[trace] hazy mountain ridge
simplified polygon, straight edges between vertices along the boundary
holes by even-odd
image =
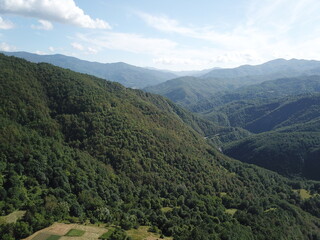
[[[215,94],[216,95],[212,97],[189,107],[192,110],[202,112],[206,115],[210,115],[210,112],[214,112],[218,108],[221,106],[232,102],[252,100],[255,101],[262,101],[267,102],[272,101],[277,98],[282,98],[288,96],[320,92],[320,75],[312,75],[310,76],[305,76],[293,78],[282,78],[242,87],[235,90],[227,91]]]
[[[259,65],[245,65],[234,68],[226,69],[215,69],[204,75],[200,78],[238,78],[252,76],[276,76],[281,77],[282,74],[286,74],[290,77],[296,76],[304,72],[308,72],[312,73],[320,68],[320,61],[313,60],[293,59],[289,60],[281,59],[275,59]]]
[[[61,67],[70,69],[77,72],[89,74],[112,81],[118,82],[122,84],[127,87],[136,88],[143,88],[150,85],[154,85],[176,77],[175,74],[158,70],[153,70],[145,68],[138,67],[121,62],[115,63],[106,63],[92,62],[78,59],[78,58],[67,56],[61,54],[49,55],[42,55],[34,54],[26,52],[1,52],[9,56],[14,56],[22,58],[35,63],[44,62],[52,64]]]
[[[252,66],[247,65],[232,69],[217,69],[213,70],[209,73],[197,78],[184,77],[170,80],[155,86],[145,88],[145,90],[165,96],[194,112],[199,112],[209,110],[214,102],[217,95],[221,95],[237,89],[243,87],[261,83],[267,81],[275,80],[285,78],[296,78],[305,76],[306,77],[313,75],[320,75],[320,62],[311,60],[290,60],[278,59],[260,65]]]

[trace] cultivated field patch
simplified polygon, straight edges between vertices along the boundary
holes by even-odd
[[[153,233],[148,231],[150,227],[151,226],[141,226],[137,229],[133,229],[126,231],[128,235],[129,236],[133,239],[131,240],[158,240],[163,239],[167,240],[171,240],[173,239],[168,237],[162,238],[160,238],[160,234],[156,233]]]
[[[77,229],[70,229],[69,232],[64,236],[74,237],[83,236],[85,233],[85,231]]]
[[[55,223],[47,228],[41,230],[35,233],[27,238],[22,240],[96,240],[101,239],[102,236],[107,238],[110,234],[114,229],[114,227],[107,227],[109,228],[95,226],[91,225],[69,224],[59,223]],[[160,238],[160,234],[158,233],[149,232],[150,226],[142,226],[137,229],[133,229],[126,231],[127,235],[131,237],[134,240],[158,240],[162,239],[167,240],[172,240],[171,237]]]
[[[25,239],[23,240],[57,240],[55,239],[64,240],[95,240],[99,239],[100,236],[108,231],[108,229],[101,227],[85,225],[75,224],[54,223],[54,224],[47,228],[41,230],[37,232]],[[69,230],[74,230],[70,232],[74,233],[72,234],[78,233],[78,236],[65,236],[71,231]],[[80,231],[84,235],[80,236],[79,236]],[[58,236],[61,238],[57,238]]]

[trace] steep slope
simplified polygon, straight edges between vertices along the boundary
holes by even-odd
[[[103,222],[119,225],[125,230],[140,225],[150,225],[160,229],[164,235],[171,235],[176,239],[315,239],[320,237],[320,221],[317,210],[320,202],[316,194],[309,200],[303,200],[291,189],[298,184],[271,172],[234,161],[224,156],[208,145],[201,135],[185,124],[180,115],[171,110],[160,97],[134,90],[97,78],[44,64],[32,64],[20,59],[0,55],[0,181],[0,213],[7,214],[16,209],[24,209],[28,212],[22,220],[10,225],[0,224],[0,234],[8,239],[11,235],[19,239],[57,220]],[[300,184],[316,193],[320,191],[317,182],[300,182]],[[226,209],[235,209],[233,215]]]
[[[59,54],[53,55],[40,55],[24,52],[2,52],[9,56],[14,56],[26,59],[26,60],[37,63],[42,62],[50,63],[57,66],[70,69],[78,72],[85,73],[89,74],[112,81],[120,83],[127,87],[136,88],[143,88],[147,86],[154,85],[158,84],[165,81],[176,77],[176,75],[172,73],[157,70],[153,70],[139,67],[120,62],[118,63],[105,63],[91,62]]]
[[[260,133],[226,145],[223,147],[223,151],[228,155],[244,162],[252,163],[291,177],[304,177],[312,179],[320,180],[318,172],[320,171],[320,157],[319,153],[320,141],[320,94],[309,94],[309,95],[290,97],[274,101],[268,104],[251,101],[235,102],[228,105],[228,108],[224,108],[225,114],[219,112],[215,116],[216,120],[227,125],[242,127],[254,133]]]
[[[320,180],[319,172],[320,170],[320,132],[313,132],[291,132],[287,133],[271,132],[255,135],[236,142],[234,142],[224,147],[224,152],[230,156],[245,162],[255,164],[287,176],[294,177],[303,177],[311,179]]]
[[[160,84],[144,88],[145,91],[162,95],[179,104],[191,110],[195,104],[196,105],[211,98],[219,92],[234,89],[238,86],[230,82],[229,79],[203,79],[196,77],[185,76],[169,80]]]
[[[306,123],[320,118],[320,94],[318,93],[304,95],[287,97],[285,98],[264,100],[259,98],[257,99],[245,101],[236,101],[222,106],[213,112],[206,114],[207,118],[219,123],[221,125],[236,127],[241,127],[254,133],[259,133],[274,130],[283,127],[301,123]]]
[[[223,105],[233,102],[240,101],[254,100],[262,102],[266,102],[273,101],[273,99],[287,97],[285,96],[299,95],[303,94],[320,92],[320,76],[316,75],[306,76],[294,78],[284,78],[268,81],[263,82],[259,84],[250,85],[233,90],[220,93],[217,93],[212,97],[196,104],[192,106],[190,106],[191,110],[198,112],[200,111],[205,112],[205,115],[210,115],[210,112],[214,112],[217,107],[223,108]]]
[[[251,66],[243,66],[232,69],[217,69],[213,70],[209,73],[197,78],[193,77],[186,77],[174,79],[157,85],[145,88],[146,91],[159,94],[167,97],[173,101],[180,104],[185,107],[194,112],[201,112],[209,110],[214,106],[217,100],[225,95],[233,94],[232,90],[242,87],[263,82],[284,78],[291,78],[315,75],[320,75],[320,61],[294,60],[287,60],[279,59],[268,62],[261,65]],[[270,83],[265,86],[258,86],[259,90],[262,87],[266,87],[271,89],[281,85],[279,81],[274,86]],[[268,92],[263,94],[268,96]],[[307,87],[312,84],[306,84]]]

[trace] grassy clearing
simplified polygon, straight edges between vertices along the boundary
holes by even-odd
[[[18,220],[20,219],[25,215],[26,211],[15,211],[5,216],[1,216],[0,219],[0,223],[14,223]]]
[[[61,238],[61,236],[57,235],[53,235],[49,236],[46,240],[57,240]]]
[[[131,240],[143,240],[147,239],[150,240],[155,240],[160,239],[160,234],[152,233],[153,232],[148,232],[148,228],[149,230],[150,226],[141,226],[137,229],[133,229],[126,231],[128,236],[129,236],[133,239]],[[168,240],[172,240],[172,238],[166,237],[163,239]]]
[[[294,189],[293,191],[299,194],[301,198],[301,199],[305,200],[310,198],[313,196],[309,193],[311,192],[305,189]]]
[[[84,235],[85,231],[77,229],[70,229],[69,231],[65,236],[75,237],[79,237],[83,235]]]
[[[38,234],[33,238],[31,239],[33,240],[48,240],[46,239],[50,238],[51,234],[42,232]]]
[[[238,209],[229,208],[231,209],[226,209],[226,211],[225,212],[233,216],[236,212],[237,210]]]
[[[265,213],[277,210],[277,208],[271,208],[267,209],[264,211]]]
[[[100,236],[99,239],[104,239],[102,240],[107,239],[108,239],[114,231],[115,229],[116,228],[111,228],[108,230],[109,231],[105,233]]]
[[[162,210],[161,211],[165,213],[172,211],[174,209],[171,207],[164,207],[160,209]]]

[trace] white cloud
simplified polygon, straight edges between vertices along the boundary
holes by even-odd
[[[156,16],[141,12],[137,12],[136,14],[145,21],[148,25],[161,31],[178,33],[181,34],[185,34],[189,35],[189,34],[193,35],[194,33],[193,29],[186,27],[180,26],[179,22],[173,19],[171,19],[166,16]]]
[[[0,0],[0,13],[20,15],[21,16],[37,18],[49,21],[60,22],[60,23],[69,24],[85,28],[102,29],[111,29],[110,25],[105,21],[100,19],[93,19],[88,15],[85,14],[84,11],[75,4],[74,0]]]
[[[89,55],[93,54],[97,54],[98,53],[98,49],[94,47],[88,47],[81,44],[77,42],[72,42],[71,45],[74,49],[81,51],[86,54]]]
[[[70,44],[72,45],[71,46],[76,49],[81,51],[85,49],[84,48],[80,43],[74,42]]]
[[[47,53],[43,51],[39,50],[38,49],[35,53],[39,55],[47,55]]]
[[[16,49],[16,47],[10,45],[4,42],[1,42],[0,45],[0,50],[3,51],[8,51],[6,52],[15,51]]]
[[[171,49],[171,50],[175,48],[177,44],[171,40],[158,38],[147,38],[137,34],[122,33],[108,32],[96,34],[78,34],[77,39],[78,39],[89,44],[97,49],[101,48],[102,49],[108,49],[125,51],[133,53],[148,54],[159,54],[165,51],[166,52]]]
[[[216,45],[234,49],[243,47],[243,45],[249,46],[256,45],[255,41],[256,42],[260,42],[266,38],[266,34],[253,28],[249,28],[239,25],[235,27],[232,31],[226,32],[217,32],[214,28],[210,27],[190,27],[182,26],[177,20],[171,19],[166,16],[155,16],[145,13],[138,13],[139,18],[140,17],[150,26],[161,31],[168,32],[176,33],[188,37],[202,40],[206,40]]]
[[[176,34],[182,37],[193,39],[192,41],[184,41],[181,45],[177,44],[173,51],[164,51],[152,59],[155,64],[161,64],[179,68],[183,68],[189,65],[208,67],[218,66],[223,67],[233,67],[244,64],[258,64],[276,58],[309,58],[319,59],[320,53],[320,31],[315,26],[320,25],[320,1],[316,0],[296,0],[298,1],[286,0],[260,1],[250,0],[251,4],[247,9],[246,16],[236,24],[227,29],[218,27],[189,25],[183,24],[177,20],[163,15],[153,15],[140,12],[136,13],[147,25],[166,34],[171,33],[168,37],[172,38],[172,33]],[[198,46],[206,46],[202,48]]]
[[[98,50],[94,48],[90,47],[87,48],[89,49],[87,49],[90,54],[97,54],[98,52]]]
[[[10,29],[14,27],[14,24],[12,22],[4,20],[0,15],[0,29],[1,29],[5,30]]]
[[[40,25],[32,25],[30,26],[34,29],[43,30],[49,30],[53,29],[53,27],[52,23],[46,20],[38,20],[39,24]]]
[[[244,62],[253,64],[262,61],[259,57],[255,52],[237,51],[226,51],[222,49],[210,48],[189,49],[177,48],[172,51],[165,52],[160,55],[155,57],[152,59],[153,63],[158,65],[159,68],[163,67],[177,70],[186,69],[192,70],[197,69],[210,68],[215,66],[228,67],[232,67],[243,64]]]
[[[50,52],[54,52],[55,50],[55,48],[51,46],[48,48]]]
[[[185,57],[186,58],[180,57],[182,58],[176,57],[172,57],[169,56],[165,57],[155,58],[151,61],[153,61],[153,63],[158,64],[170,66],[178,65],[186,67],[187,66],[199,67],[200,66],[207,65],[212,62],[208,61],[210,60],[201,59],[197,59]]]

